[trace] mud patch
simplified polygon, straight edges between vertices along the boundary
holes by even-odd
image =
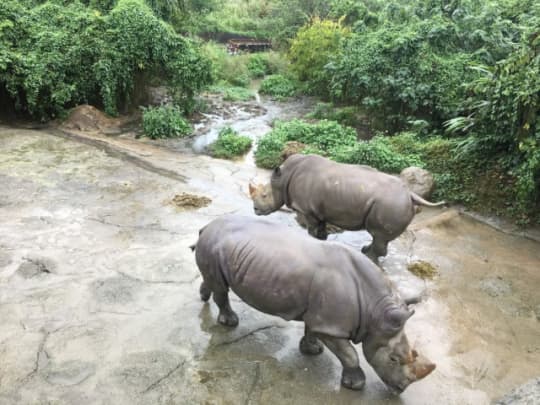
[[[25,258],[23,263],[19,267],[16,271],[16,274],[26,279],[37,277],[37,276],[50,274],[54,272],[56,266],[54,262],[47,258]]]
[[[117,128],[124,122],[120,119],[116,119],[109,117],[104,113],[92,106],[88,105],[81,105],[71,110],[67,119],[62,123],[62,127],[66,129],[85,131],[98,131],[111,130],[111,128]]]
[[[438,273],[437,268],[430,263],[422,260],[420,260],[407,264],[407,268],[409,272],[422,279],[427,279],[432,280]]]
[[[200,196],[188,193],[182,193],[174,196],[170,203],[173,206],[177,209],[181,211],[186,210],[196,209],[208,206],[212,201],[210,198],[204,196]]]

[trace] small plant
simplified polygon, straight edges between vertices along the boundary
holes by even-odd
[[[152,139],[182,137],[189,135],[192,130],[192,128],[188,121],[183,117],[180,109],[175,106],[162,106],[156,107],[143,108],[143,128],[144,134]]]
[[[236,157],[241,156],[247,152],[251,147],[252,141],[249,137],[241,136],[234,130],[230,127],[225,127],[219,132],[218,139],[208,147],[212,156],[217,158],[232,159]]]
[[[282,75],[271,75],[266,78],[261,82],[260,93],[269,95],[274,97],[278,99],[282,99],[294,96],[297,91],[297,86],[294,81]]]

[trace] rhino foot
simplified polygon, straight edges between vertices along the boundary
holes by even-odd
[[[322,353],[324,349],[323,343],[313,336],[303,336],[300,341],[299,348],[301,352],[306,355],[318,355]]]
[[[239,324],[239,319],[237,315],[232,311],[228,312],[220,312],[218,316],[218,322],[223,325],[231,327],[235,327]]]
[[[341,384],[345,387],[349,389],[356,390],[360,390],[364,387],[365,383],[365,375],[363,371],[359,366],[354,368],[344,368],[342,375]]]

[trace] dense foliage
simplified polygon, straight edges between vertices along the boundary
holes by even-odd
[[[76,1],[72,2],[52,1],[41,2],[6,0],[0,4],[0,86],[18,110],[40,118],[54,117],[65,108],[80,103],[89,103],[103,107],[111,115],[135,102],[148,80],[159,80],[169,84],[178,103],[189,110],[195,93],[210,81],[208,61],[202,57],[193,43],[174,32],[172,28],[157,17],[143,0],[120,0],[99,8],[105,11],[110,8],[107,15],[95,10],[92,2],[87,6]]]
[[[300,80],[309,82],[309,90],[318,94],[325,95],[328,89],[329,82],[328,81],[329,76],[325,67],[338,50],[341,43],[349,35],[349,30],[341,26],[339,22],[314,18],[309,24],[301,28],[293,40],[290,47],[289,54],[292,71],[297,75]]]
[[[285,76],[281,75],[270,75],[264,79],[261,83],[260,89],[260,93],[269,95],[275,97],[273,98],[282,99],[293,96],[298,92],[298,87],[294,80]]]
[[[248,152],[252,144],[252,140],[248,137],[239,135],[236,131],[229,127],[225,127],[218,133],[218,139],[209,146],[210,154],[214,157],[226,159],[232,159],[236,157],[241,156]]]
[[[192,133],[192,126],[183,118],[181,110],[174,106],[163,106],[161,107],[157,107],[143,108],[143,112],[142,121],[144,134],[153,139],[164,138],[183,137]]]

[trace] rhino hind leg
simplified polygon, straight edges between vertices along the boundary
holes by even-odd
[[[364,387],[366,378],[364,373],[359,364],[358,354],[353,346],[348,339],[338,338],[323,335],[318,336],[324,343],[338,358],[343,366],[341,384],[345,387],[354,390],[359,390]]]
[[[213,298],[219,309],[218,322],[223,325],[231,327],[235,327],[239,324],[239,319],[236,313],[232,309],[230,305],[228,294],[227,290],[223,291],[213,291]]]
[[[301,339],[299,345],[300,352],[306,355],[318,355],[322,353],[324,349],[322,342],[305,327],[305,334]]]

